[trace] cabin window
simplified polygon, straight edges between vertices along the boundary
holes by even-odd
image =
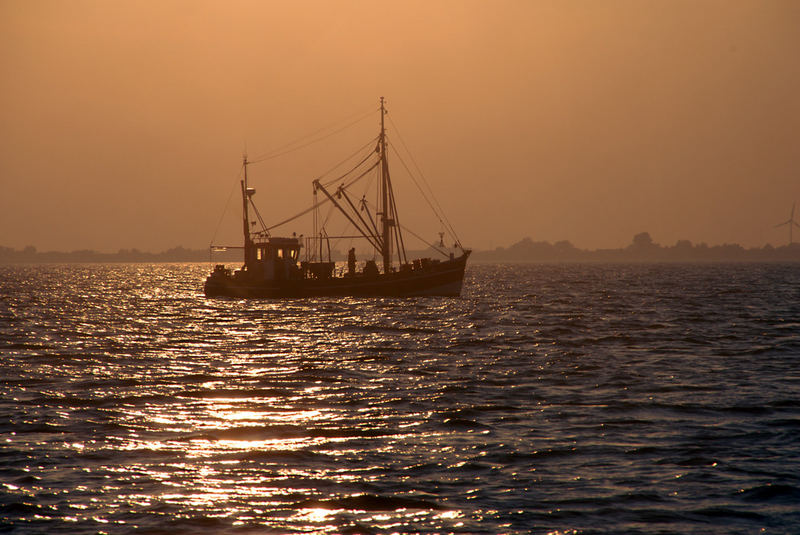
[[[263,256],[263,249],[259,248],[258,247],[256,257],[257,255],[257,260],[262,260]]]
[[[284,249],[280,248],[277,251],[277,257],[280,258],[284,258]]]

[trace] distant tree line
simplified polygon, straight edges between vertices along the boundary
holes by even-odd
[[[32,245],[20,250],[0,246],[0,263],[72,263],[95,262],[140,262],[144,263],[157,262],[196,262],[209,260],[209,249],[188,249],[178,246],[159,253],[146,252],[135,249],[121,249],[113,253],[104,253],[91,250],[77,250],[69,252],[53,251],[40,252]],[[241,259],[243,253],[239,250],[230,250],[223,252],[214,252],[213,258],[220,261],[226,260]]]
[[[648,232],[642,232],[634,236],[631,244],[623,248],[590,250],[578,249],[568,241],[559,241],[552,244],[545,241],[534,241],[530,238],[526,238],[506,248],[501,247],[488,251],[476,251],[473,255],[473,260],[479,262],[747,262],[800,261],[800,244],[774,247],[768,244],[761,248],[746,249],[737,244],[727,244],[710,246],[706,243],[694,244],[687,240],[679,240],[674,246],[664,246],[654,243]]]
[[[736,243],[710,246],[704,243],[694,244],[687,240],[679,240],[674,246],[664,246],[654,243],[648,232],[642,232],[634,236],[631,244],[624,248],[588,250],[578,249],[568,241],[549,242],[545,241],[533,241],[529,236],[506,248],[498,246],[495,250],[475,251],[471,259],[477,262],[775,262],[800,262],[800,244],[774,247],[768,244],[763,247],[746,249]],[[93,262],[201,262],[211,260],[215,262],[242,262],[242,251],[238,249],[214,252],[211,256],[208,249],[188,249],[178,246],[159,253],[146,252],[135,249],[121,249],[114,253],[103,253],[90,250],[79,250],[68,252],[50,251],[40,252],[32,245],[19,250],[0,246],[0,263],[70,263]],[[430,250],[413,252],[414,256],[437,256]],[[346,257],[339,251],[332,251],[332,260],[341,260]]]

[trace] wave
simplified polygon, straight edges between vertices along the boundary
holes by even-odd
[[[399,509],[442,510],[446,508],[430,500],[397,496],[385,496],[368,494],[359,495],[328,499],[310,499],[297,502],[293,506],[299,509],[308,509],[312,508],[375,511],[395,511]]]
[[[137,529],[146,533],[318,532],[501,533],[555,532],[640,533],[800,532],[797,443],[797,324],[800,271],[796,266],[547,266],[470,266],[462,299],[209,300],[201,294],[206,266],[145,265],[5,268],[0,334],[0,520],[14,532],[120,533]]]
[[[783,504],[796,506],[800,501],[800,487],[788,484],[770,483],[765,485],[761,485],[742,490],[736,496],[746,502]]]

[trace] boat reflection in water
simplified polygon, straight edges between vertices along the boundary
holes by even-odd
[[[351,170],[329,182],[313,181],[314,200],[312,207],[287,220],[267,228],[252,199],[256,189],[248,187],[247,170],[249,163],[245,157],[243,163],[244,176],[241,182],[244,244],[244,266],[235,271],[218,264],[205,281],[205,296],[258,297],[371,296],[460,296],[466,262],[471,250],[464,249],[446,218],[437,214],[438,219],[454,241],[457,252],[445,250],[442,232],[439,245],[427,244],[444,258],[423,258],[411,260],[407,257],[387,160],[387,138],[384,120],[387,111],[382,97],[380,110],[381,126],[375,147]],[[361,270],[357,269],[355,248],[350,248],[346,271],[339,273],[330,257],[330,238],[357,238],[366,240],[380,257],[382,264],[380,268],[374,260],[367,260]],[[307,259],[300,261],[300,252],[304,245],[301,237],[274,237],[269,231],[313,211],[315,226],[312,237],[306,240]],[[330,202],[347,220],[357,233],[353,236],[331,236],[316,213],[320,206]],[[378,176],[378,207],[371,207],[365,195],[354,201],[349,189],[368,175]],[[327,245],[327,259],[323,259],[323,244]],[[339,184],[333,192],[329,190],[335,182]],[[257,224],[262,226],[257,232],[251,229]],[[258,217],[251,222],[251,210]]]

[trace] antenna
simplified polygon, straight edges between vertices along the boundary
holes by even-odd
[[[790,218],[788,220],[778,224],[774,226],[777,228],[788,224],[789,230],[789,245],[791,246],[793,243],[793,236],[792,232],[793,230],[793,226],[800,228],[800,223],[794,220],[795,204],[794,201],[792,207],[790,214]]]

